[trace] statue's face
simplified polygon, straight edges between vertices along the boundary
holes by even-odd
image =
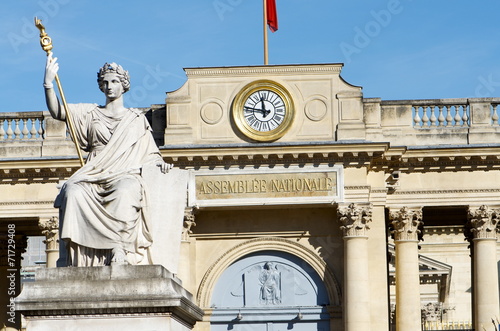
[[[118,75],[115,73],[106,73],[104,76],[102,81],[103,91],[106,96],[109,100],[114,100],[120,97],[121,97],[124,92],[123,86]]]

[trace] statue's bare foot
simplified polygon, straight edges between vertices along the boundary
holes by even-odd
[[[111,265],[124,265],[128,264],[128,263],[125,250],[122,248],[113,248],[112,251],[112,256]]]

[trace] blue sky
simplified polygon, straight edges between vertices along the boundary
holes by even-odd
[[[38,32],[33,26],[33,16],[40,16],[54,44],[54,53],[60,61],[60,77],[69,103],[88,102],[103,103],[104,99],[96,84],[96,71],[106,62],[117,62],[131,73],[132,89],[126,96],[126,106],[147,106],[165,102],[165,93],[180,88],[186,81],[183,67],[263,65],[262,26],[262,0],[146,0],[142,1],[108,0],[13,0],[0,2],[0,84],[1,112],[46,110],[42,86],[45,55],[39,44]],[[498,21],[500,3],[496,1],[364,0],[277,0],[279,29],[276,33],[269,33],[269,64],[326,63],[344,63],[342,77],[351,84],[362,86],[365,97],[379,97],[384,100],[405,99],[423,99],[500,96],[500,25]]]

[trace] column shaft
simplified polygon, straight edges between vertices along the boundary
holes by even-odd
[[[370,330],[370,293],[369,280],[368,257],[368,237],[348,237],[344,239],[344,272],[345,292],[344,297],[345,321],[346,331],[366,330]]]
[[[368,223],[372,221],[372,206],[368,205],[361,207],[356,204],[351,203],[346,207],[339,207],[338,212],[339,220],[342,224],[341,228],[343,232],[344,244],[344,319],[345,331],[371,331],[370,295],[369,272],[368,239],[367,232],[369,228]]]
[[[498,225],[500,209],[491,209],[485,205],[475,208],[469,207],[468,215],[472,237],[473,253],[473,277],[474,282],[473,286],[474,290],[474,324],[475,330],[488,331],[497,331],[499,315],[499,288],[498,281],[497,250],[497,241]]]
[[[405,207],[397,211],[391,212],[390,215],[394,229],[393,233],[395,242],[396,270],[396,331],[421,331],[421,311],[419,270],[418,255],[419,228],[422,224],[422,208],[412,209]]]
[[[59,258],[59,224],[58,217],[53,217],[49,219],[39,219],[39,227],[42,231],[42,234],[46,235],[46,240],[43,241],[46,245],[46,267],[53,268],[57,266],[57,261]]]
[[[497,322],[500,317],[499,312],[499,296],[498,275],[496,251],[497,249],[497,239],[473,239],[474,249],[474,276],[475,312],[476,321],[475,330],[497,330],[494,326],[493,321]]]
[[[395,241],[396,249],[396,331],[421,331],[421,305],[420,300],[418,252],[418,241]]]

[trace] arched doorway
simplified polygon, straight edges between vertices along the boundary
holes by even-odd
[[[308,263],[294,255],[280,251],[269,251],[256,252],[245,256],[232,263],[222,274],[215,286],[211,301],[211,307],[213,311],[211,318],[211,331],[229,330],[240,331],[283,331],[287,330],[304,331],[326,331],[330,329],[329,316],[327,309],[329,302],[327,291],[320,277]]]

